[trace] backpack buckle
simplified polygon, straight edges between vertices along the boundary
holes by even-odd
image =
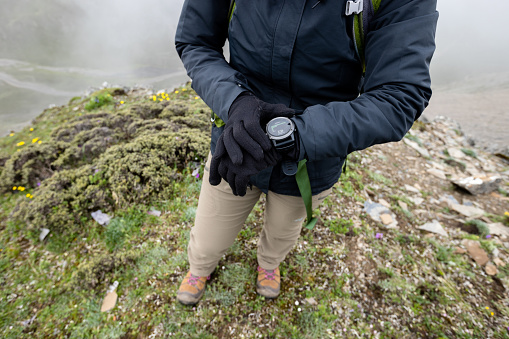
[[[351,0],[346,2],[346,15],[348,16],[354,14],[360,14],[363,10],[363,0]]]

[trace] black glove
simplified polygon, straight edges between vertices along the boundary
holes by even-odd
[[[226,149],[224,141],[224,133],[218,139],[218,140],[214,154],[211,161],[209,181],[211,185],[216,186],[221,182],[221,178],[224,178],[229,184],[235,196],[245,196],[250,176],[255,175],[264,169],[268,167],[276,165],[281,159],[281,157],[274,148],[265,153],[261,160],[257,160],[248,153],[243,153],[243,161],[241,165],[234,164],[229,155]]]
[[[250,154],[253,159],[260,161],[265,157],[265,153],[271,150],[273,146],[265,132],[265,126],[267,122],[276,117],[290,117],[294,115],[294,110],[287,107],[281,104],[270,104],[262,101],[249,92],[242,92],[235,100],[230,107],[228,120],[223,131],[226,150],[233,164],[238,165],[242,165],[245,153]]]

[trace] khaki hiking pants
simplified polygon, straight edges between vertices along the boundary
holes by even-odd
[[[194,226],[191,231],[188,252],[191,274],[198,276],[207,276],[212,273],[223,255],[234,242],[244,223],[262,193],[258,188],[248,189],[244,197],[234,196],[228,183],[223,180],[217,187],[209,184],[209,170],[212,156],[209,154],[205,169]],[[259,267],[269,270],[276,269],[296,243],[299,236],[303,222],[306,217],[305,205],[301,197],[288,196],[279,194],[269,191],[266,198],[263,229],[261,232],[258,244],[257,256]],[[332,188],[315,195],[312,199],[313,210],[330,194]]]

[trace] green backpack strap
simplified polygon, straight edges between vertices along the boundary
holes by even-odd
[[[232,18],[232,16],[236,6],[235,1],[236,0],[231,0],[230,3],[229,13],[228,16],[230,22]]]
[[[353,30],[354,42],[357,54],[362,63],[363,73],[366,71],[365,52],[365,38],[368,32],[369,27],[369,23],[380,7],[381,0],[351,0],[347,1],[346,16],[354,14],[353,23]]]

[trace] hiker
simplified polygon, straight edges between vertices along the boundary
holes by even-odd
[[[257,248],[257,293],[269,299],[279,296],[281,280],[279,266],[296,243],[304,222],[310,229],[315,221],[310,214],[328,194],[340,176],[347,154],[378,144],[401,140],[426,107],[431,96],[429,66],[435,47],[434,38],[438,16],[435,0],[310,0],[274,1],[185,0],[175,38],[176,49],[192,81],[192,87],[213,111],[210,152],[206,165],[194,226],[191,230],[188,251],[190,268],[177,293],[177,300],[186,305],[196,304],[203,294],[207,282],[222,256],[233,243],[249,214],[262,193],[266,194],[264,221]],[[222,55],[226,38],[229,42],[229,61]]]

